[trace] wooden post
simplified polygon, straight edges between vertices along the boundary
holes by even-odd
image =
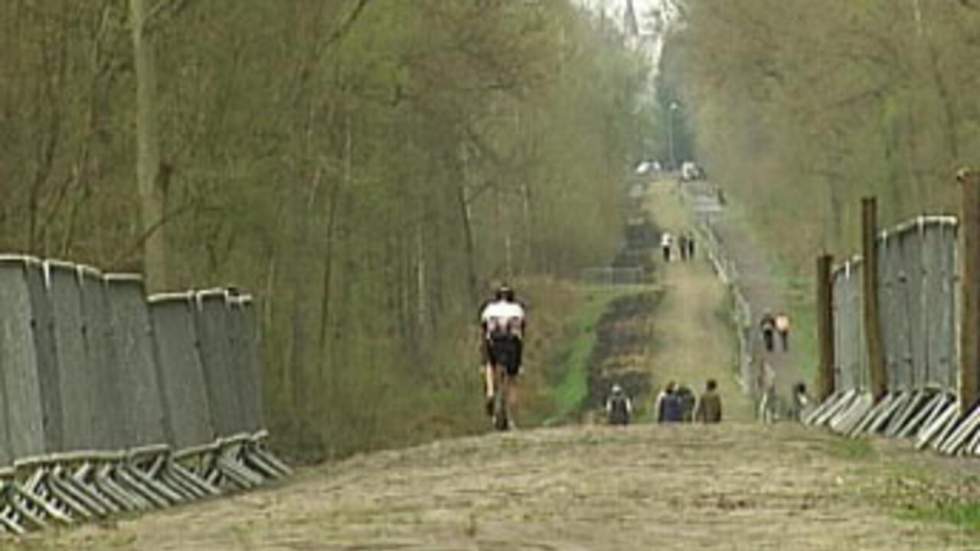
[[[832,275],[833,255],[825,254],[817,257],[817,287],[816,292],[817,324],[819,347],[819,370],[817,382],[817,397],[821,402],[834,393],[836,387],[835,374],[835,353],[833,303],[833,284]]]
[[[980,322],[980,290],[978,286],[980,274],[980,173],[973,171],[961,171],[957,178],[961,185],[960,217],[958,230],[959,242],[961,299],[960,310],[959,347],[959,397],[962,414],[975,404],[980,393]]]
[[[864,197],[861,202],[862,206],[862,246],[863,268],[863,311],[871,391],[874,400],[879,401],[887,392],[887,375],[881,339],[878,292],[878,257],[877,234],[877,206],[875,197]]]

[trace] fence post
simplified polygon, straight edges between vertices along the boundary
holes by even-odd
[[[817,323],[819,346],[819,369],[817,385],[818,398],[821,402],[829,397],[835,390],[836,385],[835,376],[835,356],[833,302],[833,288],[832,273],[833,255],[825,254],[817,257],[817,287],[816,291]]]
[[[887,392],[887,375],[881,339],[878,292],[878,254],[877,231],[877,210],[876,197],[862,197],[862,255],[864,264],[863,275],[863,312],[868,358],[871,392],[875,401],[881,399]]]
[[[959,226],[959,237],[961,274],[960,278],[961,292],[959,342],[960,349],[959,360],[959,396],[961,412],[964,413],[975,404],[980,392],[980,340],[980,289],[978,289],[978,276],[980,276],[980,173],[970,170],[960,171],[957,177],[961,185],[961,208]]]

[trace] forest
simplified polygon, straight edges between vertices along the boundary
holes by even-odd
[[[712,179],[744,208],[760,234],[796,273],[811,277],[814,256],[823,250],[844,258],[857,250],[860,218],[859,197],[877,194],[882,225],[890,225],[920,213],[956,212],[959,196],[954,174],[959,167],[976,163],[980,137],[980,4],[974,1],[876,0],[857,2],[849,0],[740,0],[736,2],[681,0],[675,3],[681,14],[666,43],[658,92],[662,108],[676,100],[694,137],[695,156],[705,164]]]
[[[622,233],[621,183],[642,142],[650,62],[626,48],[617,28],[564,0],[546,2],[411,0],[90,0],[8,0],[0,14],[0,245],[4,251],[83,262],[107,271],[143,271],[150,292],[233,285],[256,295],[262,328],[267,422],[281,447],[316,459],[417,441],[441,431],[456,434],[481,429],[475,333],[476,307],[497,281],[539,290],[612,258]]]

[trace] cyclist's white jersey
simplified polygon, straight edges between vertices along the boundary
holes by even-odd
[[[486,306],[481,314],[481,319],[486,331],[486,338],[490,338],[492,334],[507,334],[519,337],[522,337],[522,328],[525,317],[525,313],[523,307],[519,304],[515,302],[499,301],[495,301],[490,303]]]

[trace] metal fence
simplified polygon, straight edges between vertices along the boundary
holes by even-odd
[[[728,256],[719,236],[707,219],[702,219],[695,230],[697,238],[708,257],[718,277],[729,289],[732,299],[732,321],[738,342],[738,377],[744,393],[757,396],[759,390],[756,386],[757,380],[754,371],[754,334],[753,315],[750,303],[746,299],[738,282],[738,273],[736,261]]]
[[[878,239],[878,294],[882,343],[889,391],[902,391],[930,386],[953,392],[956,386],[955,345],[956,221],[948,217],[922,217],[884,233]],[[834,364],[838,389],[870,390],[870,383],[864,319],[862,312],[863,296],[862,281],[864,264],[859,257],[838,266],[833,275],[833,305],[835,353]]]
[[[289,470],[264,447],[257,331],[251,297],[221,289],[146,297],[140,277],[132,274],[103,274],[91,267],[24,256],[0,256],[0,480],[0,530],[17,533],[54,524],[69,524],[114,513],[162,507],[259,485],[268,480],[288,475]]]
[[[835,358],[834,365],[837,388],[847,390],[858,389],[867,391],[871,388],[868,373],[868,358],[866,349],[862,308],[863,301],[862,276],[863,265],[859,257],[848,261],[833,273],[833,297]]]
[[[973,432],[964,430],[957,400],[957,221],[952,216],[918,217],[881,234],[876,239],[877,261],[878,327],[885,369],[887,393],[876,400],[872,395],[872,381],[865,323],[863,275],[866,264],[859,258],[851,259],[832,273],[835,392],[804,419],[808,424],[825,425],[838,432],[850,435],[873,434],[901,437],[915,437],[920,447],[930,446],[951,453],[965,450],[980,451],[980,436],[971,441],[965,437]]]

